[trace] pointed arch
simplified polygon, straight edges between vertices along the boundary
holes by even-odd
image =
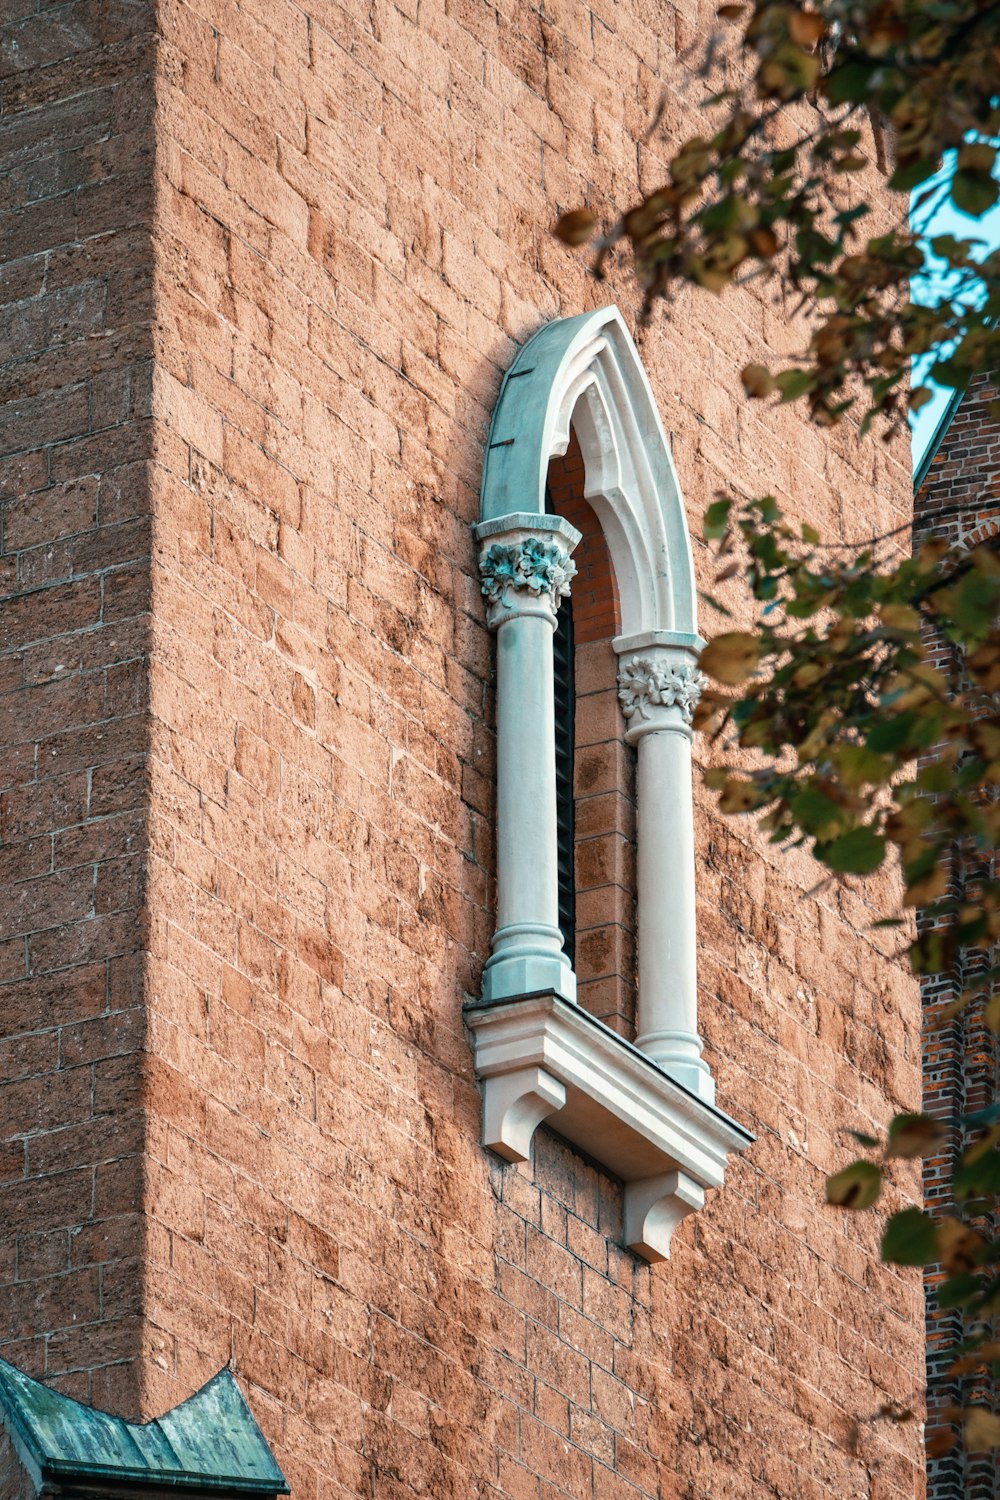
[[[667,634],[679,646],[698,642],[693,559],[681,492],[665,434],[641,359],[617,306],[546,324],[521,350],[504,379],[492,421],[482,482],[481,515],[483,523],[514,513],[544,515],[546,473],[550,459],[567,451],[571,424],[581,445],[586,473],[585,496],[597,514],[606,536],[620,592],[623,637]]]

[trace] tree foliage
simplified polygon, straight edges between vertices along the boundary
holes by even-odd
[[[907,915],[888,914],[876,925],[896,931],[917,975],[950,971],[976,951],[975,981],[938,1018],[943,1025],[967,1008],[981,1011],[988,1027],[1000,1035],[999,968],[993,958],[1000,936],[1000,883],[994,854],[1000,839],[1000,639],[994,622],[1000,612],[1000,552],[995,538],[967,551],[929,540],[910,557],[893,561],[885,548],[829,549],[807,525],[796,534],[771,497],[743,504],[722,496],[708,511],[705,531],[720,542],[720,582],[738,573],[747,578],[758,610],[756,628],[716,634],[700,658],[714,683],[699,705],[695,723],[724,744],[730,762],[706,773],[727,814],[754,813],[773,843],[808,846],[832,880],[870,875],[895,860],[903,873],[903,906],[918,914],[915,934]],[[1000,1367],[988,1324],[1000,1307],[1000,1243],[985,1227],[1000,1195],[1000,1101],[949,1125],[972,1139],[951,1185],[961,1216],[932,1217],[912,1207],[889,1215],[883,1228],[882,1259],[906,1266],[940,1265],[946,1275],[937,1295],[941,1306],[962,1308],[975,1334],[954,1352],[961,1369],[986,1359]],[[882,1138],[858,1137],[870,1153],[828,1178],[827,1199],[836,1206],[861,1211],[881,1202],[886,1169],[893,1160],[939,1155],[949,1135],[942,1122],[919,1113],[896,1116]],[[964,1425],[980,1443],[986,1430],[979,1418],[953,1413]]]
[[[1000,839],[1000,803],[991,792],[1000,777],[1000,643],[993,622],[1000,609],[1000,556],[994,539],[969,550],[952,551],[936,540],[928,541],[912,556],[880,567],[875,548],[845,553],[825,548],[809,526],[797,537],[772,498],[752,501],[734,514],[734,501],[722,497],[708,511],[705,531],[721,538],[722,575],[740,570],[760,608],[756,630],[718,633],[702,653],[701,664],[719,686],[705,692],[695,722],[719,736],[732,728],[734,747],[758,755],[758,768],[716,767],[707,774],[725,813],[756,811],[773,842],[806,843],[833,875],[870,875],[896,850],[904,879],[904,905],[921,911],[920,930],[908,947],[914,970],[924,974],[948,970],[963,947],[990,947],[1000,939],[1000,884],[994,876],[992,854]],[[933,655],[955,663],[953,671],[928,659]]]
[[[961,389],[975,374],[1000,369],[1000,254],[976,239],[923,233],[944,201],[975,218],[997,203],[997,142],[1000,137],[1000,7],[995,0],[756,0],[723,5],[701,69],[707,86],[726,76],[706,103],[706,129],[674,149],[663,185],[602,228],[586,206],[564,215],[555,231],[568,245],[592,245],[599,276],[611,255],[627,253],[644,291],[644,315],[690,283],[717,293],[753,277],[790,289],[812,314],[808,344],[792,366],[776,372],[755,363],[741,373],[748,398],[805,401],[817,423],[899,421],[931,393],[907,388],[912,359],[930,354],[936,382]],[[773,497],[739,501],[723,493],[710,508],[704,529],[719,551],[718,583],[743,575],[756,602],[753,626],[717,634],[700,658],[714,685],[700,705],[698,724],[722,744],[728,763],[707,773],[725,813],[755,815],[773,843],[809,846],[831,881],[869,876],[892,862],[902,871],[903,908],[883,916],[919,976],[947,973],[975,954],[975,980],[939,1019],[972,1009],[1000,1036],[1000,883],[995,852],[1000,841],[1000,540],[959,551],[929,540],[908,557],[891,537],[850,548],[825,544],[809,525],[794,531]],[[939,1305],[963,1310],[970,1337],[953,1351],[956,1374],[986,1365],[1000,1379],[1000,1346],[989,1329],[1000,1308],[1000,1242],[994,1230],[1000,1193],[1000,1101],[951,1125],[970,1144],[958,1158],[952,1186],[953,1215],[908,1208],[885,1217],[880,1251],[888,1263],[940,1267]],[[827,1180],[827,1201],[846,1210],[880,1209],[891,1162],[940,1154],[946,1133],[943,1123],[918,1112],[891,1120],[883,1138],[857,1136],[867,1154]],[[937,1452],[954,1442],[960,1426],[971,1450],[1000,1446],[1000,1416],[974,1406],[952,1410]],[[896,227],[873,232],[859,172],[882,167],[900,209]]]
[[[751,364],[742,373],[747,392],[753,398],[807,399],[814,418],[832,424],[866,398],[865,424],[879,413],[894,419],[905,406],[910,359],[936,351],[932,377],[942,385],[962,387],[973,373],[1000,365],[1000,250],[989,251],[975,236],[922,238],[921,228],[945,200],[967,215],[980,216],[999,200],[995,173],[1000,122],[1000,7],[992,0],[829,0],[807,8],[784,0],[755,0],[754,4],[722,4],[718,16],[741,34],[725,71],[742,77],[711,94],[705,111],[712,127],[684,141],[671,157],[668,180],[628,210],[597,239],[595,270],[600,274],[611,251],[627,247],[645,295],[645,312],[691,282],[717,293],[750,275],[783,282],[815,312],[810,343],[795,366],[776,372]],[[867,233],[872,207],[843,183],[870,165],[872,156],[882,159],[899,200],[899,224],[885,233]],[[555,230],[568,244],[587,244],[599,231],[594,213],[583,207],[564,215]],[[947,290],[928,301],[910,300],[909,287],[925,277]],[[714,37],[704,61],[706,78],[722,70],[725,50]],[[911,223],[906,194],[935,179],[916,199]],[[930,397],[920,386],[907,397],[915,409]]]

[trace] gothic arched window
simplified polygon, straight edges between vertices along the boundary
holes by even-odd
[[[717,1108],[697,1026],[694,839],[691,782],[691,719],[701,686],[692,555],[677,478],[647,378],[619,311],[613,307],[546,325],[525,345],[505,377],[492,422],[482,486],[482,518],[476,529],[489,624],[497,635],[497,925],[484,973],[482,1000],[466,1009],[484,1096],[484,1143],[511,1160],[525,1159],[541,1119],[625,1179],[625,1241],[650,1260],[663,1259],[678,1219],[703,1203],[705,1187],[721,1185],[727,1151],[745,1148],[751,1137]],[[560,922],[560,827],[553,641],[560,604],[574,588],[580,530],[545,504],[551,462],[568,453],[575,434],[584,473],[583,499],[596,518],[613,570],[621,628],[610,643],[617,658],[621,740],[636,747],[638,986],[635,1044],[577,1003],[577,977]]]

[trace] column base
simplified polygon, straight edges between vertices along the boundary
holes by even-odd
[[[689,1033],[672,1031],[649,1031],[636,1038],[636,1046],[669,1076],[679,1082],[706,1103],[715,1104],[715,1083],[708,1066],[701,1056],[702,1043],[700,1037]]]
[[[490,1003],[542,992],[555,994],[572,1003],[577,1001],[577,979],[566,954],[561,951],[561,933],[555,928],[517,928],[508,927],[498,931],[494,938],[494,951],[484,967],[482,979],[482,997],[484,1002]]]

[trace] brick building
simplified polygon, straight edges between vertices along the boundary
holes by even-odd
[[[748,825],[721,820],[695,778],[693,821],[666,825],[694,863],[681,935],[697,931],[698,1047],[660,1069],[636,1033],[636,841],[643,815],[641,694],[619,706],[614,642],[645,582],[619,568],[664,521],[649,496],[670,490],[671,609],[684,582],[687,511],[698,583],[712,574],[699,519],[717,487],[774,494],[834,538],[898,529],[911,513],[908,453],[742,401],[739,369],[793,350],[802,331],[756,282],[720,299],[686,295],[631,354],[638,303],[624,273],[599,286],[548,233],[554,214],[585,199],[600,213],[658,180],[666,146],[644,135],[663,90],[670,141],[699,128],[690,50],[716,11],[688,0],[515,0],[0,0],[0,517],[0,1406],[0,1497],[23,1500],[40,1486],[160,1494],[275,1491],[256,1423],[298,1500],[420,1495],[532,1499],[915,1500],[924,1486],[918,1430],[861,1420],[921,1386],[924,1341],[916,1276],[877,1264],[878,1221],[820,1208],[823,1174],[846,1160],[849,1128],[871,1128],[920,1097],[919,1002],[871,927],[889,888],[821,889],[808,855],[770,850]],[[483,1148],[483,975],[497,918],[495,658],[475,537],[490,422],[529,337],[615,302],[622,322],[590,324],[583,374],[608,406],[610,439],[578,404],[523,510],[538,535],[577,536],[573,643],[564,644],[560,845],[563,905],[572,907],[578,1000],[554,997],[551,1014],[584,1043],[580,1073],[492,1087],[498,1151]],[[675,1144],[690,1119],[728,1163],[722,1188]],[[592,1077],[596,1057],[615,1074],[622,1138]],[[229,1469],[203,1439],[226,1428],[242,1441]],[[622,519],[631,484],[647,508],[633,537]],[[527,802],[518,829],[530,846],[539,804]],[[613,447],[632,477],[596,472]],[[863,181],[890,219],[875,166]]]
[[[914,539],[941,537],[954,547],[972,546],[1000,532],[1000,425],[994,407],[1000,393],[994,376],[982,376],[952,397],[915,477]],[[984,974],[991,962],[986,954],[969,950],[953,970],[925,981],[923,988],[929,1024],[924,1044],[925,1109],[950,1124],[949,1137],[940,1155],[925,1163],[925,1193],[929,1209],[955,1212],[950,1186],[964,1149],[976,1136],[956,1127],[954,1121],[995,1101],[1000,1089],[1000,1058],[995,1037],[985,1025],[981,1008],[972,1007],[942,1027],[939,1013],[967,989],[975,988],[977,974]],[[938,1287],[943,1274],[934,1268],[927,1275],[928,1346],[928,1424],[931,1431],[943,1426],[945,1408],[976,1403],[998,1410],[1000,1396],[983,1374],[955,1376],[949,1351],[966,1337],[962,1313],[938,1306]],[[961,1444],[929,1462],[928,1500],[963,1500],[996,1494],[1000,1478],[996,1453],[968,1454]],[[948,674],[960,669],[952,650],[942,644],[936,662]]]

